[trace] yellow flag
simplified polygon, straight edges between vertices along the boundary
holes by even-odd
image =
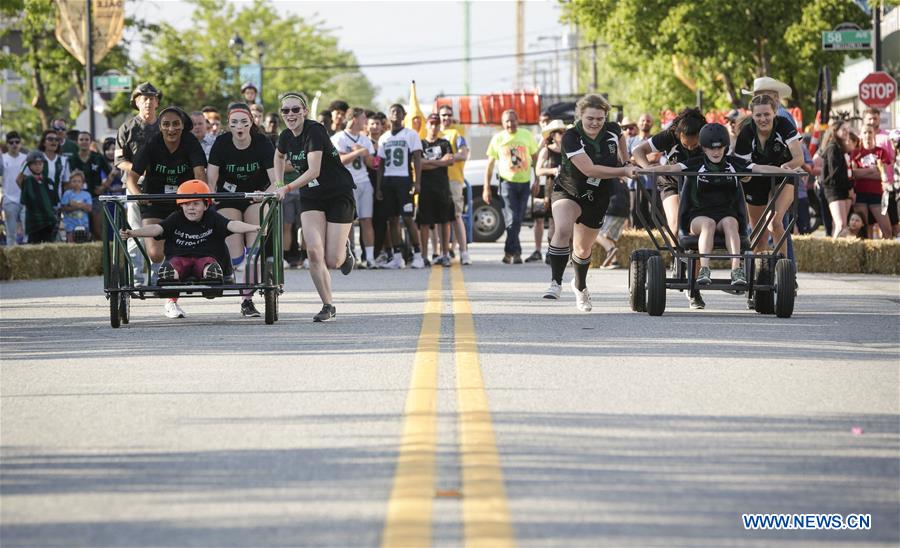
[[[417,98],[415,81],[411,81],[410,100],[406,116],[404,120],[404,126],[411,129],[419,134],[420,138],[424,138],[426,134],[425,121],[425,116],[420,106]]]

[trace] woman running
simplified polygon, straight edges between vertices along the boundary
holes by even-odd
[[[210,151],[208,171],[209,184],[217,193],[275,191],[274,146],[258,129],[249,106],[243,103],[234,103],[228,106],[227,124],[230,131],[217,137]],[[250,224],[261,225],[260,204],[247,200],[222,200],[217,211],[227,219],[241,221]],[[238,270],[244,259],[244,249],[252,247],[257,234],[249,232],[242,234],[233,234],[226,239],[233,267]],[[244,294],[241,306],[241,314],[245,317],[259,317],[260,313],[255,307],[252,300],[252,290]],[[257,279],[251,268],[245,268],[245,282],[250,283]]]
[[[293,189],[300,188],[301,206],[301,223],[310,263],[310,275],[323,304],[321,311],[312,318],[315,323],[335,320],[336,309],[333,303],[329,268],[340,268],[344,275],[351,273],[354,264],[348,236],[356,214],[353,190],[355,186],[351,175],[341,162],[339,154],[330,140],[324,126],[307,118],[308,102],[300,92],[288,92],[281,97],[281,113],[287,128],[280,134],[274,158],[276,181],[282,181],[286,163],[290,163],[299,174],[298,178],[276,191],[280,199]]]
[[[774,99],[766,95],[758,95],[750,101],[751,116],[739,133],[735,144],[734,155],[746,161],[761,165],[770,165],[790,169],[800,168],[804,163],[801,140],[801,136],[790,121],[777,115],[778,106]],[[750,224],[755,227],[760,220],[775,186],[771,177],[753,177],[743,183]],[[771,231],[774,241],[778,241],[784,233],[783,217],[794,200],[793,188],[786,188],[779,194],[774,207],[774,215],[758,241],[756,251],[762,251],[768,247],[768,232]],[[789,177],[788,184],[793,185],[795,180]]]
[[[578,310],[588,312],[592,307],[590,295],[586,287],[586,278],[590,263],[591,251],[606,212],[611,193],[612,179],[619,177],[633,178],[633,167],[626,163],[627,148],[620,127],[606,119],[611,105],[600,95],[585,95],[576,104],[576,124],[564,133],[562,141],[562,165],[553,188],[551,204],[555,228],[549,249],[552,278],[550,286],[543,296],[548,299],[559,299],[562,279],[570,255],[569,242],[573,242],[572,258],[575,274],[571,284]]]
[[[126,182],[130,194],[176,194],[179,184],[192,179],[206,181],[206,157],[199,142],[191,132],[193,125],[190,117],[181,108],[170,106],[163,110],[158,117],[160,129],[136,155]],[[158,224],[178,209],[175,200],[160,202],[145,202],[140,204],[143,226]],[[147,236],[144,244],[151,262],[151,277],[155,277],[164,258],[164,241]],[[175,299],[169,299],[165,306],[165,315],[170,318],[182,318],[184,314]],[[142,186],[137,183],[143,175]]]

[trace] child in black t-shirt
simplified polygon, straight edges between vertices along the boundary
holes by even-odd
[[[260,230],[260,226],[228,219],[208,207],[210,199],[185,197],[177,199],[178,209],[157,225],[149,225],[138,229],[120,230],[121,238],[140,237],[152,237],[158,240],[165,240],[165,260],[159,268],[159,282],[185,280],[191,278],[209,282],[222,282],[224,273],[220,262],[230,259],[224,238],[235,233],[247,233]],[[198,180],[191,180],[181,184],[176,191],[178,195],[210,194],[207,184]],[[175,299],[170,299],[166,304],[166,316],[172,318],[185,317]]]
[[[689,226],[690,234],[699,236],[698,249],[699,254],[709,254],[713,251],[715,231],[721,231],[725,236],[727,251],[733,255],[741,254],[740,242],[741,238],[738,218],[741,214],[741,199],[737,192],[739,183],[736,177],[705,177],[701,175],[693,178],[687,189]],[[703,173],[745,173],[749,171],[756,173],[789,174],[795,171],[779,167],[749,163],[738,157],[725,155],[731,139],[727,130],[722,124],[712,123],[704,126],[700,131],[699,140],[704,153],[702,157],[695,158],[679,163],[656,167],[653,171],[666,172],[685,171]],[[746,277],[739,258],[732,258],[731,285],[736,288],[746,286]],[[700,286],[712,283],[708,257],[701,257],[699,274],[697,282]]]

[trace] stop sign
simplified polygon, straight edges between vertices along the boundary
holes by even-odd
[[[866,76],[859,84],[859,97],[862,102],[872,108],[882,109],[888,106],[896,99],[897,93],[897,83],[887,72],[873,72]]]

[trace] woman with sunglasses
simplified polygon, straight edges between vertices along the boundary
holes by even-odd
[[[206,157],[199,142],[191,132],[193,125],[190,117],[181,108],[169,106],[159,114],[159,133],[153,136],[136,155],[127,179],[128,194],[170,194],[175,195],[180,184],[192,179],[206,180]],[[177,210],[175,199],[169,201],[143,202],[140,206],[143,226],[158,224]],[[151,275],[154,281],[164,257],[164,241],[147,236],[144,244],[151,262]],[[171,319],[185,316],[173,298],[166,303],[165,315]],[[142,188],[138,184],[138,179],[143,176]]]
[[[227,121],[229,131],[217,137],[210,151],[208,168],[209,186],[219,193],[234,192],[275,192],[274,146],[258,129],[249,106],[244,103],[233,103],[228,106]],[[219,213],[230,220],[243,221],[250,224],[261,225],[260,204],[249,200],[222,200],[218,207]],[[244,249],[252,246],[256,238],[256,233],[233,234],[226,239],[233,267],[237,270],[244,259]],[[252,291],[244,295],[240,313],[245,317],[260,317],[252,301]],[[245,269],[245,283],[251,283],[251,270]]]
[[[323,125],[307,118],[308,104],[305,96],[297,92],[288,92],[281,97],[281,113],[287,128],[280,134],[274,159],[276,181],[282,182],[286,165],[288,161],[300,175],[294,180],[276,191],[280,199],[294,189],[300,188],[301,208],[301,223],[310,263],[310,275],[323,304],[322,310],[312,318],[315,323],[335,320],[336,309],[333,304],[329,268],[340,268],[345,275],[352,271],[353,260],[348,237],[356,212],[353,191],[355,187],[352,176],[343,164]]]
[[[69,166],[67,158],[60,153],[60,140],[56,133],[52,130],[45,130],[42,135],[38,148],[44,154],[44,164],[43,177],[51,196],[52,205],[56,207],[60,200],[63,190],[67,184],[69,179]]]

